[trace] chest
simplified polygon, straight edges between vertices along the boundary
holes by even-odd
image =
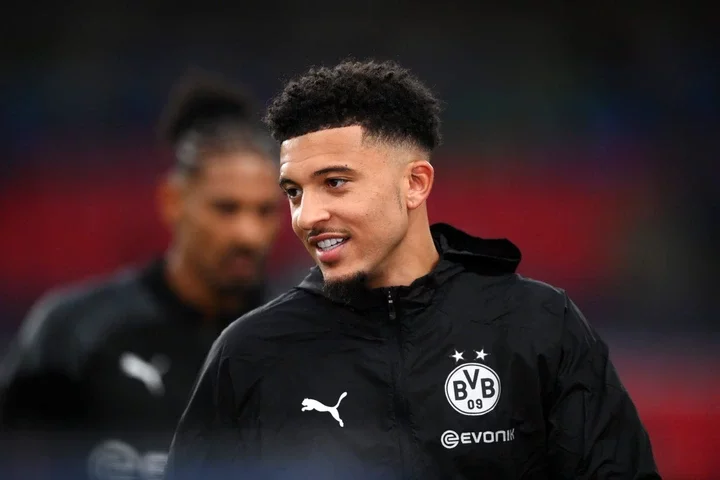
[[[95,425],[114,426],[130,429],[137,427],[147,430],[154,429],[173,429],[186,404],[194,382],[212,341],[212,335],[203,336],[203,331],[181,325],[158,324],[123,329],[112,333],[89,357],[86,363],[85,381],[88,403],[88,415]]]
[[[346,338],[337,340],[335,346],[288,351],[287,356],[264,372],[253,394],[254,415],[243,420],[262,434],[264,446],[305,451],[304,455],[318,455],[331,451],[335,457],[352,450],[352,458],[391,463],[400,459],[415,465],[415,469],[438,468],[451,472],[458,464],[470,469],[487,468],[496,461],[525,460],[544,442],[544,419],[541,384],[531,345],[518,345],[518,337],[505,329],[472,323],[439,322],[428,328],[394,326],[375,339]]]

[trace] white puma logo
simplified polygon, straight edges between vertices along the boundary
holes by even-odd
[[[347,392],[343,392],[340,396],[335,406],[330,407],[323,404],[318,401],[313,399],[305,398],[302,402],[303,407],[300,411],[310,411],[314,410],[320,412],[329,412],[338,423],[339,423],[340,427],[344,427],[344,424],[342,420],[339,415],[338,408],[342,400],[347,396]]]
[[[161,396],[165,393],[165,389],[162,377],[169,369],[169,361],[165,356],[153,356],[151,363],[145,361],[137,355],[129,352],[124,352],[120,357],[119,361],[121,370],[129,377],[134,378],[143,382],[150,392],[156,396]]]

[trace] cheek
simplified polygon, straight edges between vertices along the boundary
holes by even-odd
[[[212,212],[202,211],[192,218],[188,231],[192,237],[192,241],[198,248],[204,250],[198,253],[204,256],[208,256],[222,244],[227,230],[227,222],[220,216]]]
[[[202,223],[196,221],[194,222],[188,222],[186,230],[187,240],[197,252],[198,256],[206,256],[208,250],[211,245],[211,238],[208,227]]]
[[[393,188],[389,187],[372,202],[369,214],[375,219],[375,223],[382,228],[392,231],[401,225],[402,209],[400,202],[399,192]]]
[[[265,236],[269,239],[273,239],[278,233],[280,229],[281,225],[281,218],[278,216],[271,216],[262,220],[264,226]]]
[[[280,230],[280,222],[278,217],[271,216],[269,217],[260,217],[258,220],[260,227],[259,239],[261,244],[266,245],[265,250],[270,250]]]
[[[383,200],[374,203],[374,208],[370,214],[373,218],[374,242],[378,250],[385,252],[388,248],[392,248],[405,235],[407,227],[407,218],[404,211],[399,203],[399,198],[394,192],[390,195],[384,196]]]
[[[356,229],[361,233],[363,238],[364,248],[375,250],[382,250],[387,243],[391,243],[396,231],[402,226],[402,220],[398,214],[397,201],[394,196],[377,195],[362,202],[362,206],[358,203],[352,212],[348,212],[351,223],[358,222],[355,225],[351,224],[350,227]]]

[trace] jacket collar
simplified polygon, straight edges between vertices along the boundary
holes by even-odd
[[[431,234],[441,258],[432,271],[416,280],[409,286],[357,290],[348,298],[333,298],[323,288],[323,277],[319,267],[313,267],[308,275],[300,284],[298,288],[323,296],[336,303],[340,303],[354,309],[363,310],[387,305],[389,295],[396,301],[401,301],[407,306],[424,306],[430,303],[437,288],[452,277],[464,271],[471,271],[485,275],[501,275],[514,273],[521,261],[521,252],[513,243],[506,239],[485,239],[472,236],[448,224],[440,223],[431,226]]]

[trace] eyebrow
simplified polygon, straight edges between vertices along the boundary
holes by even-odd
[[[314,178],[328,174],[333,173],[353,173],[356,171],[350,167],[339,165],[325,167],[314,172],[310,175]],[[296,185],[298,183],[289,178],[280,176],[279,183],[280,187],[284,187],[291,184]]]

